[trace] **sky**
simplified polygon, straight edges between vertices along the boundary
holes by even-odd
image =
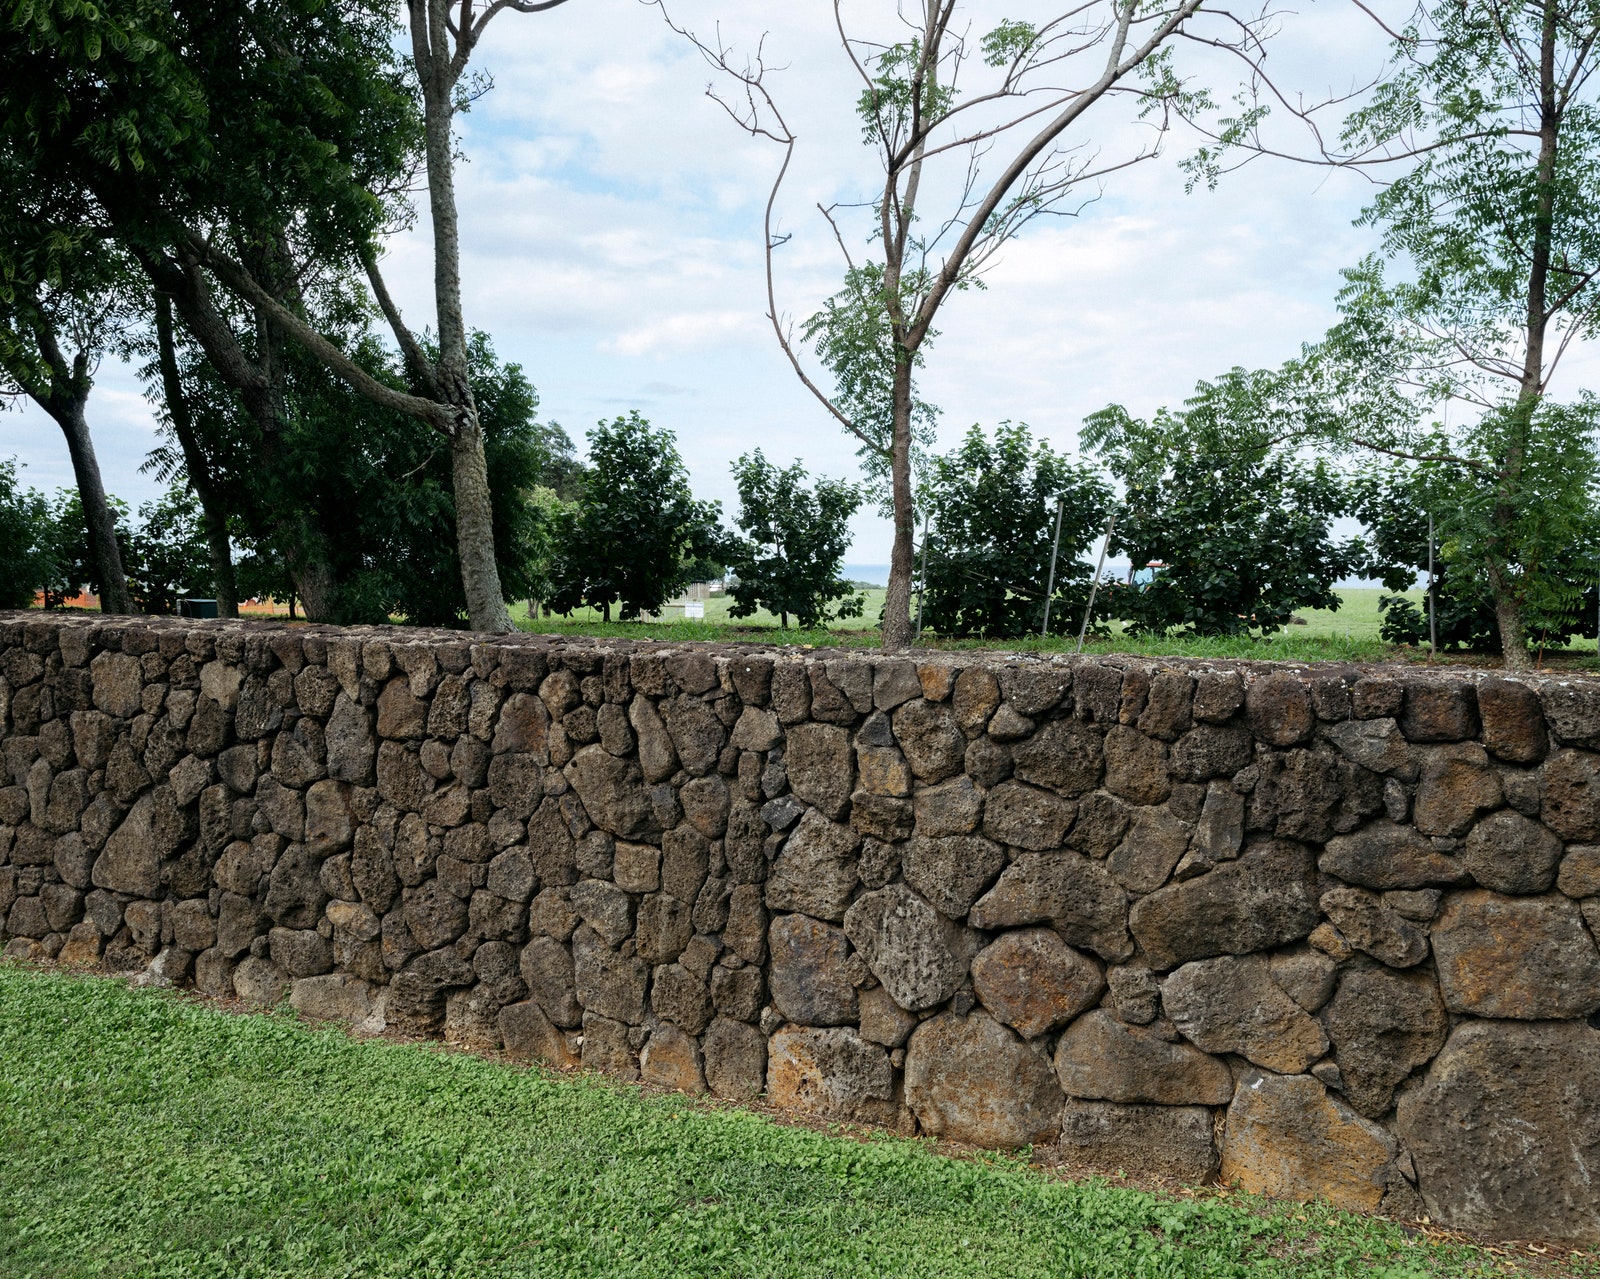
[[[490,333],[501,357],[521,364],[541,393],[541,415],[560,422],[578,443],[595,424],[634,409],[675,433],[697,496],[737,506],[729,463],[756,446],[777,463],[800,459],[813,474],[857,476],[854,444],[796,380],[765,317],[761,216],[780,155],[772,143],[748,137],[706,93],[714,71],[641,0],[575,0],[542,15],[499,14],[474,57],[495,85],[462,120],[458,180],[467,322]],[[1178,163],[1200,140],[1176,128],[1160,156],[1111,175],[1072,216],[1037,220],[1000,254],[982,289],[955,296],[941,314],[919,391],[940,409],[940,446],[950,447],[971,425],[1023,420],[1057,449],[1073,453],[1083,416],[1115,402],[1142,418],[1229,367],[1277,364],[1332,323],[1341,270],[1377,247],[1377,233],[1353,222],[1375,188],[1359,175],[1266,159],[1188,193]],[[818,207],[871,197],[876,167],[851,110],[857,89],[824,0],[667,0],[673,20],[744,55],[763,39],[771,88],[799,142],[777,208],[788,243],[775,255],[780,310],[800,322],[840,285],[844,262]],[[1367,80],[1384,65],[1382,33],[1350,0],[1306,2],[1279,15],[1268,58],[1275,78],[1312,98]],[[108,360],[101,368],[89,413],[107,489],[137,506],[159,487],[140,467],[155,438],[149,408],[131,371]],[[60,430],[34,407],[0,413],[0,454],[24,463],[23,482],[49,490],[72,482]],[[383,270],[413,328],[431,325],[431,234],[425,214],[388,245]],[[1083,153],[1114,160],[1154,137],[1126,103],[1108,103],[1083,117]],[[1227,103],[1244,69],[1191,44],[1177,50],[1178,66]],[[855,518],[851,563],[886,564],[892,531],[872,508]],[[975,32],[1002,16],[1040,18],[1054,11],[1047,3],[968,3]],[[883,0],[852,0],[844,12],[877,32],[894,8]],[[926,208],[949,198],[951,177],[931,178]],[[844,233],[856,253],[868,246],[847,212]],[[1585,376],[1586,354],[1568,376]]]

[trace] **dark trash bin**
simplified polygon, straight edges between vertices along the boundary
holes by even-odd
[[[219,617],[218,604],[215,599],[205,599],[183,598],[179,602],[179,615],[186,618],[213,619]]]

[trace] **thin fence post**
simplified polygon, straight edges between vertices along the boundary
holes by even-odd
[[[1429,519],[1428,569],[1428,599],[1430,638],[1430,662],[1435,661],[1437,656],[1437,625],[1435,599],[1435,579],[1434,546],[1435,534],[1433,517],[1430,512]]]
[[[1058,495],[1057,514],[1053,546],[1048,578],[1041,629],[1041,639],[1048,634],[1050,611],[1060,542],[1064,505],[1064,495]]]
[[[1098,559],[1089,597],[1077,641],[1075,654],[1081,654],[1089,622],[1097,594],[1098,588],[1108,549],[1110,537],[1113,535],[1117,512],[1114,508],[1108,524]]]
[[[923,608],[926,585],[929,533],[932,509],[925,511],[922,553],[922,567],[919,580],[917,614],[914,638],[914,642],[919,641],[923,623]]]

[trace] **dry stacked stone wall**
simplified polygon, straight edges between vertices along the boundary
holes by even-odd
[[[1600,976],[1600,683],[1372,669],[937,655],[918,658],[463,637],[448,633],[62,619],[0,614],[0,933],[7,956],[80,962],[268,1005],[287,995],[304,1012],[717,1095],[996,1147],[1057,1145],[1071,1157],[1440,1221],[1501,1236],[1600,1239]]]

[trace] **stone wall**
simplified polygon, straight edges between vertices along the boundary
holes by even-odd
[[[286,994],[303,1011],[668,1085],[990,1146],[1056,1145],[1070,1157],[1411,1216],[1502,1236],[1600,1239],[1600,1037],[1600,951],[1600,684],[1372,669],[943,654],[917,658],[511,639],[482,644],[460,634],[82,619],[0,614],[0,936],[10,957],[54,957],[270,1005]]]

